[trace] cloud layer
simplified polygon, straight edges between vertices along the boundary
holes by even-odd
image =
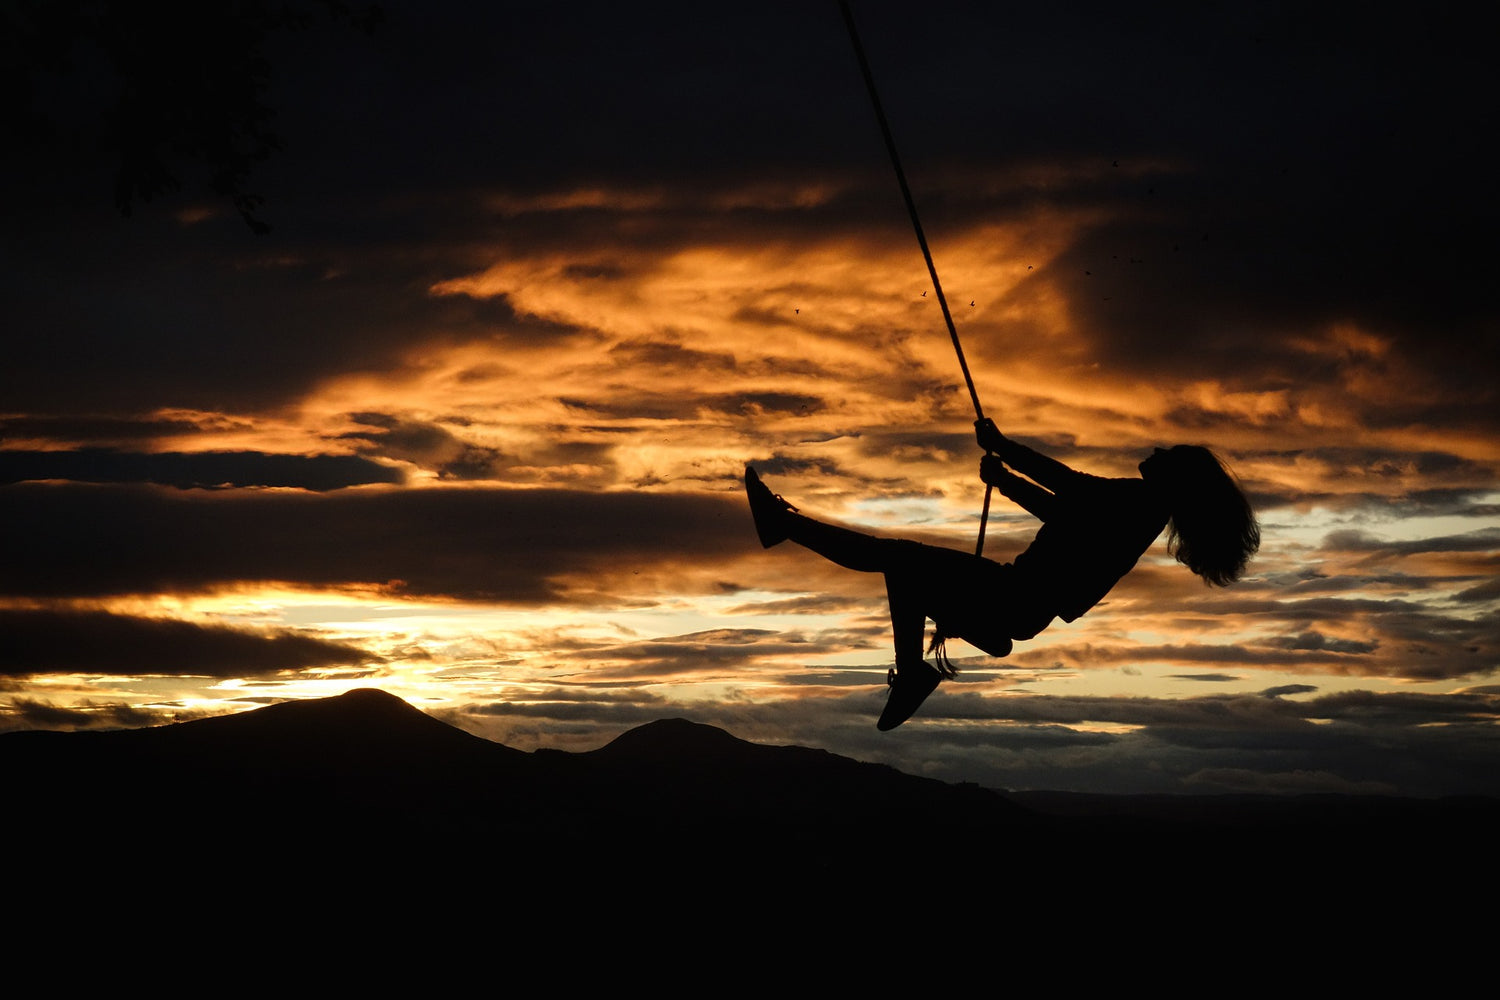
[[[895,739],[873,732],[889,651],[881,581],[755,542],[738,484],[746,461],[812,514],[971,549],[981,503],[972,411],[835,5],[494,8],[394,2],[375,35],[328,29],[270,35],[268,101],[285,147],[248,174],[273,232],[255,238],[225,199],[194,183],[119,218],[87,103],[89,56],[31,79],[31,112],[55,121],[3,165],[15,201],[0,269],[5,334],[0,410],[0,727],[136,724],[376,683],[516,746],[596,746],[628,725],[684,713],[769,742],[799,742],[999,786],[1173,790],[1495,791],[1493,673],[1500,664],[1500,477],[1495,306],[1474,251],[1497,222],[1479,127],[1496,72],[1467,18],[1436,7],[1397,22],[1354,5],[1141,11],[860,3],[855,9],[986,413],[1016,438],[1097,475],[1129,475],[1153,445],[1204,441],[1228,457],[1259,509],[1266,543],[1244,584],[1209,593],[1157,548],[1100,608],[996,661],[977,655]],[[1003,503],[994,510],[985,554],[1005,560],[1023,548],[1037,524]]]

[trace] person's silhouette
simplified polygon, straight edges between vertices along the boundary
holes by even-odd
[[[943,679],[955,676],[944,650],[945,639],[956,636],[997,658],[1010,654],[1013,640],[1031,639],[1057,618],[1071,622],[1096,605],[1136,562],[1167,526],[1169,552],[1208,583],[1222,586],[1237,580],[1259,545],[1259,527],[1246,497],[1223,463],[1207,448],[1188,444],[1158,450],[1139,464],[1141,478],[1103,478],[1081,473],[1003,436],[990,420],[975,422],[979,444],[988,452],[981,462],[981,478],[1044,522],[1028,548],[1006,565],[964,552],[901,539],[883,538],[809,518],[764,485],[753,468],[746,467],[746,489],[760,542],[767,548],[789,539],[848,569],[884,574],[892,622],[896,667],[888,673],[889,696],[877,728],[889,731],[906,721]],[[924,622],[930,617],[937,627],[928,651],[936,653],[936,667],[923,660]]]

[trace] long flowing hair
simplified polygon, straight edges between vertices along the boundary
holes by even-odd
[[[1238,580],[1260,544],[1260,529],[1253,510],[1239,483],[1223,462],[1209,449],[1194,445],[1178,445],[1163,453],[1159,472],[1151,478],[1162,482],[1168,493],[1170,512],[1168,550],[1183,564],[1210,585],[1225,586]]]

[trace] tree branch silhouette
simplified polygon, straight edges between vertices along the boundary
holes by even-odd
[[[85,120],[66,123],[82,129],[101,153],[115,159],[114,201],[127,217],[137,206],[180,191],[189,172],[201,172],[210,192],[230,203],[253,232],[266,233],[270,227],[260,215],[265,200],[250,187],[253,168],[282,149],[268,95],[274,72],[266,44],[279,33],[335,24],[372,34],[383,19],[382,7],[334,0],[225,0],[208,4],[190,0],[12,0],[0,8],[0,24],[5,38],[1,74],[6,132],[34,143],[57,140],[60,124],[38,107],[40,91],[59,77],[82,77],[88,94],[85,107],[68,109]]]

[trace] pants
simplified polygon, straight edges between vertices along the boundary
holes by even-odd
[[[1008,654],[1011,639],[1031,639],[1050,623],[1054,615],[1037,605],[1017,568],[963,552],[902,539],[888,539],[829,524],[795,513],[787,514],[788,538],[847,569],[884,574],[892,623],[897,667],[922,662],[927,618],[933,619],[942,635],[960,638],[993,655]]]

